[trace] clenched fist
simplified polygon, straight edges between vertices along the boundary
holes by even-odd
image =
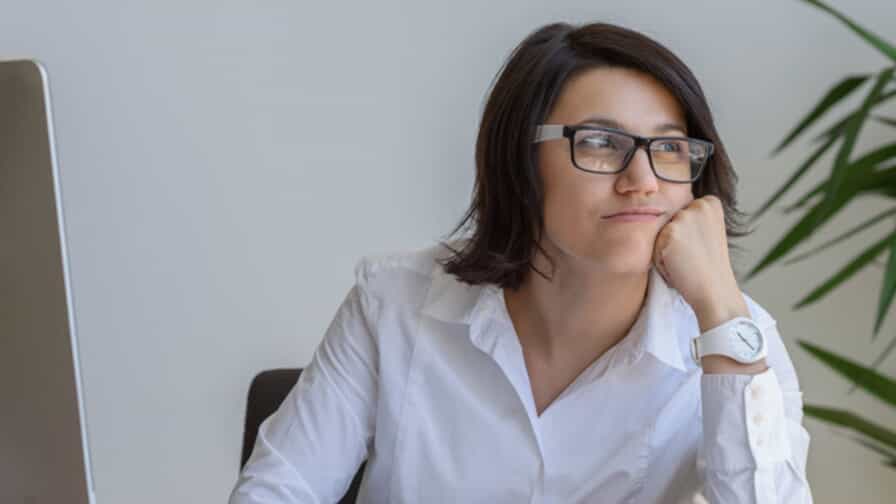
[[[729,258],[723,206],[719,198],[713,195],[707,195],[694,200],[674,214],[660,230],[655,241],[653,253],[653,263],[669,285],[676,289],[695,311],[719,301],[729,299],[740,292]]]

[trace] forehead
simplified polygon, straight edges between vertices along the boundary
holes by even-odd
[[[603,67],[587,70],[566,82],[546,122],[566,124],[578,124],[591,117],[602,117],[610,119],[623,126],[623,129],[636,134],[647,135],[659,133],[658,127],[664,124],[673,123],[681,125],[681,133],[686,134],[684,113],[678,101],[664,85],[648,74],[635,70],[616,67]],[[669,129],[664,129],[662,133],[668,133]]]

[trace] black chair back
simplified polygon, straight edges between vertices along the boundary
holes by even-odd
[[[277,409],[297,381],[302,371],[301,367],[293,369],[281,369],[267,370],[260,373],[253,379],[249,391],[247,403],[241,459],[241,467],[245,465],[253,449],[260,424]],[[339,502],[339,504],[355,504],[366,462],[361,464],[347,492]]]

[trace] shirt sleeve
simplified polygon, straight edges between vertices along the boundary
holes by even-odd
[[[377,348],[370,318],[374,303],[361,284],[354,284],[339,307],[312,359],[277,411],[264,421],[260,426],[252,454],[240,474],[229,500],[230,504],[286,504],[335,503],[345,494],[360,465],[367,456],[374,430],[378,369]]]
[[[703,497],[711,503],[776,504],[811,504],[813,500],[806,476],[806,465],[810,436],[802,424],[802,393],[794,370],[777,328],[776,321],[763,330],[770,346],[766,361],[770,369],[758,374],[702,374],[701,380],[703,435],[702,443],[698,450],[698,466],[704,474]]]

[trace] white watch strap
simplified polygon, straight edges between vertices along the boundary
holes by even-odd
[[[718,354],[730,356],[728,350],[730,344],[729,341],[730,321],[699,336],[697,345],[698,357],[702,357],[707,355]]]
[[[750,318],[739,316],[705,332],[692,340],[692,356],[699,366],[703,356],[715,354],[724,355],[740,362],[732,353],[730,336],[732,328],[743,321],[754,323]]]

